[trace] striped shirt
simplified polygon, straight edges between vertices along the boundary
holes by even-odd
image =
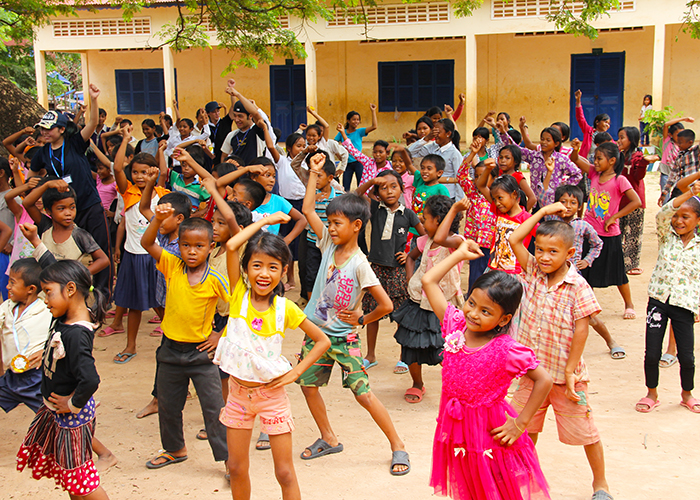
[[[578,274],[574,266],[570,266],[568,272],[560,282],[549,288],[547,275],[540,270],[534,256],[530,255],[526,267],[521,272],[524,287],[517,341],[534,350],[537,358],[548,371],[556,384],[566,384],[565,371],[574,335],[576,321],[598,313],[601,309],[591,287],[582,276]],[[575,371],[577,381],[588,381],[588,370],[582,357]]]
[[[344,193],[335,189],[331,183],[330,192],[327,198],[318,199],[321,191],[317,190],[316,194],[315,211],[327,229],[328,226],[326,209],[331,200],[336,197],[340,196]],[[308,223],[306,227],[307,233],[307,240],[315,244],[318,238]]]

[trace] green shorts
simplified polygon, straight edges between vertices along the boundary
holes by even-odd
[[[335,362],[340,365],[342,372],[342,383],[344,388],[349,388],[357,397],[369,392],[370,388],[367,373],[364,367],[358,334],[352,334],[347,337],[337,337],[329,336],[332,345],[321,357],[298,378],[296,382],[303,387],[323,387],[327,385]],[[302,348],[301,359],[308,355],[314,345],[314,341],[307,336],[305,336]]]

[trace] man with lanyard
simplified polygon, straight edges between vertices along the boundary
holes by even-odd
[[[111,260],[111,246],[108,225],[89,162],[85,154],[89,146],[89,141],[99,121],[97,99],[101,91],[92,83],[89,88],[90,101],[89,116],[85,127],[77,133],[73,124],[69,124],[66,115],[53,111],[47,112],[35,127],[40,128],[46,143],[34,157],[28,177],[39,176],[42,171],[47,175],[61,178],[75,190],[77,211],[74,224],[90,233],[100,247]],[[110,297],[113,272],[112,265],[108,267],[94,276],[95,285]]]

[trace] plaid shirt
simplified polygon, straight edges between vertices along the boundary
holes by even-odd
[[[547,275],[540,270],[534,257],[530,255],[526,266],[521,273],[524,287],[517,341],[534,350],[537,358],[548,371],[556,384],[565,384],[565,370],[574,334],[576,321],[602,311],[593,292],[584,278],[578,274],[574,266],[570,266],[564,279],[549,289]],[[582,357],[575,371],[577,381],[588,381],[588,370]]]
[[[574,243],[575,253],[571,261],[575,265],[580,260],[586,261],[590,267],[595,259],[600,255],[603,247],[603,242],[594,229],[589,223],[581,219],[573,219],[570,224],[574,230]],[[582,258],[583,246],[584,239],[588,239],[590,248],[585,258]]]
[[[700,145],[696,145],[687,150],[681,151],[676,159],[669,175],[665,186],[661,194],[664,197],[668,195],[674,185],[682,178],[696,173],[700,167]]]
[[[491,248],[495,237],[496,220],[496,216],[491,210],[491,205],[475,186],[473,181],[469,177],[470,165],[464,160],[459,168],[457,175],[458,182],[471,204],[470,209],[466,211],[465,224],[465,237],[476,241],[479,246],[483,248]]]

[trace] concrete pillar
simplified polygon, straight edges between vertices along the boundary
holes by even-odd
[[[654,43],[653,50],[652,73],[652,96],[655,109],[662,109],[664,105],[663,100],[664,65],[665,55],[665,24],[654,25]]]
[[[476,36],[471,34],[467,34],[465,42],[466,72],[466,101],[464,111],[466,122],[466,128],[461,135],[465,140],[471,137],[471,131],[478,125],[477,114],[477,51]]]
[[[166,112],[173,113],[168,109],[172,109],[172,103],[176,96],[175,87],[175,78],[173,52],[169,46],[165,45],[162,49],[163,57],[164,90],[165,98],[165,104]]]
[[[89,96],[89,83],[90,85],[89,77],[89,73],[88,69],[89,67],[88,54],[89,53],[85,52],[80,53],[81,57],[81,68],[82,80],[83,100],[84,104],[89,104],[90,101]],[[87,112],[89,113],[89,109]]]
[[[305,43],[305,49],[307,56],[305,60],[305,72],[306,100],[307,106],[311,106],[316,109],[318,108],[317,97],[317,77],[316,54],[315,48],[313,42],[308,39]],[[312,123],[316,121],[311,115],[307,113],[307,123]]]
[[[48,109],[48,96],[47,79],[45,61],[45,51],[34,50],[35,68],[37,91],[37,102],[46,109]]]

